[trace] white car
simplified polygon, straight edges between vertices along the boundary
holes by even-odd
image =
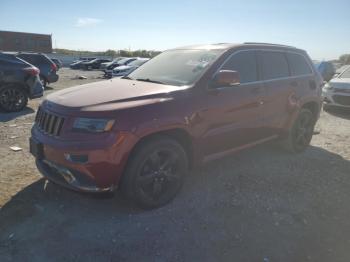
[[[139,67],[143,64],[149,60],[149,58],[137,58],[139,59],[135,60],[127,65],[120,66],[113,69],[112,76],[113,77],[123,76],[128,74],[135,70],[135,69]]]
[[[336,77],[332,79],[327,83],[325,85],[322,92],[324,99],[324,108],[330,107],[332,106],[339,107],[350,108],[350,67],[347,67],[345,70]]]
[[[115,58],[113,61],[109,62],[103,63],[100,65],[100,69],[103,70],[107,68],[109,66],[115,64],[119,63],[117,62],[119,61],[125,58],[126,57],[117,57],[119,58]]]

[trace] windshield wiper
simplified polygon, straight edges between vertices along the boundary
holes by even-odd
[[[160,81],[154,80],[147,78],[138,78],[135,80],[140,81],[149,82],[153,83],[164,84],[164,83]]]

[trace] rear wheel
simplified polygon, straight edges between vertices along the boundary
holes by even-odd
[[[140,206],[144,208],[154,208],[162,206],[172,200],[176,195],[182,186],[188,167],[188,163],[187,156],[182,146],[175,141],[165,137],[157,137],[142,144],[131,157],[121,182],[121,189],[124,195],[135,202]]]
[[[0,107],[7,112],[16,112],[20,111],[27,105],[28,99],[27,93],[21,87],[14,85],[7,85],[5,86],[0,88]]]
[[[301,110],[290,131],[289,132],[288,136],[285,141],[283,141],[284,146],[288,151],[296,153],[304,151],[309,145],[311,141],[313,135],[315,123],[315,119],[311,111],[307,109],[301,109]]]

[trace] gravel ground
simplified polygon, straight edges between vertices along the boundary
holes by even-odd
[[[39,100],[30,101],[27,110],[16,114],[0,114],[0,261],[250,261],[272,262],[277,261],[350,261],[350,189],[350,112],[339,111],[323,112],[316,128],[320,133],[314,136],[311,146],[303,154],[293,155],[286,153],[272,145],[262,145],[214,162],[190,174],[182,191],[172,203],[156,210],[144,211],[132,206],[117,195],[92,195],[75,193],[45,182],[36,170],[33,157],[28,153],[28,141],[30,129]],[[99,80],[100,71],[85,72],[62,69],[58,83],[50,85],[48,92],[75,85]],[[72,80],[76,74],[86,75],[88,80]],[[14,144],[24,149],[18,153],[9,149]]]

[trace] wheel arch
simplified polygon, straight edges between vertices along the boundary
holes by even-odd
[[[303,109],[307,109],[311,111],[314,117],[315,121],[316,121],[319,115],[320,110],[320,106],[317,102],[313,101],[309,101],[309,102],[304,103],[301,108]]]
[[[194,155],[193,143],[192,142],[191,136],[185,129],[181,128],[170,128],[172,129],[168,129],[162,130],[152,133],[147,134],[140,138],[133,147],[131,152],[129,155],[129,160],[140,146],[141,147],[145,142],[146,142],[153,139],[157,139],[157,137],[165,137],[170,138],[174,140],[182,146],[185,151],[188,158],[189,166],[192,167]]]

